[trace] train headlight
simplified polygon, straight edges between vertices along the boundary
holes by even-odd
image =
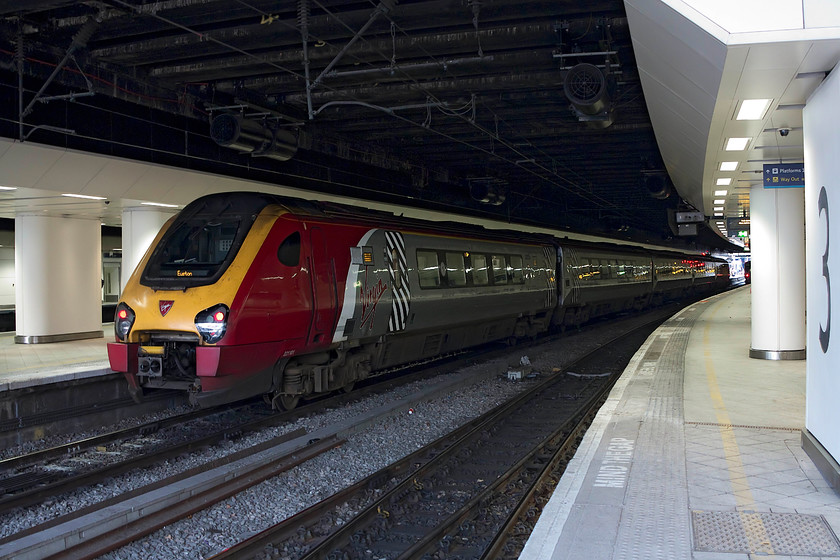
[[[115,311],[115,317],[114,321],[115,325],[115,336],[121,341],[125,341],[135,321],[135,313],[126,303],[120,302]]]
[[[229,310],[227,306],[223,304],[218,304],[197,314],[195,321],[195,327],[206,343],[213,344],[219,341],[225,335]]]

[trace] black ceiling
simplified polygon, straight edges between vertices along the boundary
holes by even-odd
[[[356,197],[656,242],[672,236],[667,215],[680,205],[678,194],[656,198],[650,192],[669,188],[643,97],[622,0],[374,0],[224,1],[202,0],[122,1],[0,0],[0,135]]]

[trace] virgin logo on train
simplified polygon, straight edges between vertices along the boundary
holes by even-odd
[[[368,323],[368,328],[372,328],[377,304],[388,287],[380,278],[378,283],[371,287],[367,287],[367,276],[366,276],[364,285],[361,290],[360,298],[362,305],[362,314],[361,327]]]
[[[174,304],[174,300],[159,300],[159,309],[162,316],[165,316],[170,310]]]

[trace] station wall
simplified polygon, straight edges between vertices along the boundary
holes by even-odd
[[[810,97],[803,112],[805,167],[806,274],[807,330],[806,428],[835,460],[840,459],[840,400],[840,331],[840,231],[840,137],[837,132],[840,128],[840,72],[836,67]]]

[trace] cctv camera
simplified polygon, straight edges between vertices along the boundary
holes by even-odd
[[[782,128],[778,130],[779,134],[783,137],[787,137],[790,132],[790,129],[786,128]]]

